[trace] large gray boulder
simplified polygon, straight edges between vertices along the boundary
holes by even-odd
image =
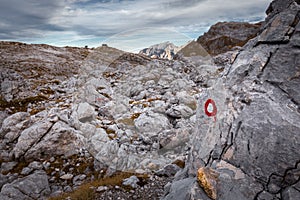
[[[3,120],[1,129],[0,130],[0,137],[3,137],[11,141],[15,140],[19,135],[22,130],[28,121],[28,120],[25,119],[29,117],[29,114],[25,112],[18,112],[12,115],[11,115]],[[24,123],[21,123],[22,122]]]
[[[20,136],[16,145],[13,150],[13,152],[16,158],[20,158],[22,156],[36,143],[37,143],[49,132],[53,125],[53,123],[47,120],[43,120],[45,121],[39,121],[34,124],[28,128],[21,132]]]
[[[38,158],[49,158],[53,156],[59,156],[63,155],[67,157],[78,154],[78,153],[83,146],[83,142],[79,136],[79,132],[74,129],[67,124],[61,121],[57,121],[52,127],[45,136],[27,150],[24,156],[26,160],[32,160]]]
[[[300,68],[299,58],[300,52],[299,48],[300,34],[300,8],[299,1],[290,1],[276,0],[271,5],[272,9],[267,10],[269,14],[260,35],[246,44],[233,63],[225,69],[221,77],[215,82],[214,86],[204,91],[199,99],[197,111],[197,121],[196,130],[191,140],[192,147],[189,159],[186,165],[187,174],[182,177],[197,177],[202,189],[198,191],[213,199],[231,200],[270,199],[297,199],[299,192],[300,167],[299,163],[300,153],[300,111],[299,107],[300,101],[300,78],[299,74]],[[173,183],[169,192],[164,199],[173,199],[182,187],[177,181]],[[208,99],[214,100],[216,108],[208,108],[206,103]],[[192,195],[191,191],[189,196],[181,199],[189,199]],[[185,190],[190,190],[193,186],[188,186]],[[277,7],[285,3],[285,7]],[[199,169],[204,172],[199,174]]]
[[[78,105],[77,114],[78,112],[78,117],[79,121],[85,123],[83,122],[89,121],[93,119],[95,114],[94,113],[94,108],[90,105],[88,103],[84,102],[85,103],[81,103]]]
[[[26,177],[22,178],[16,180],[11,183],[5,184],[2,188],[0,194],[0,199],[3,200],[13,200],[17,199],[21,200],[42,199],[46,199],[45,196],[50,194],[50,190],[47,175],[44,171],[36,171],[36,172]]]
[[[152,112],[147,112],[149,113],[144,113],[142,114],[134,121],[135,125],[136,126],[138,131],[144,134],[155,135],[159,133],[159,132],[163,130],[170,129],[171,127],[171,125],[167,117],[161,114]]]

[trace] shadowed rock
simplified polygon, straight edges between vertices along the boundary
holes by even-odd
[[[215,55],[219,54],[224,53],[235,48],[236,47],[240,47],[244,45],[251,39],[255,37],[258,33],[260,29],[261,23],[252,24],[248,23],[240,22],[219,22],[211,27],[208,32],[198,38],[197,40],[210,55]]]

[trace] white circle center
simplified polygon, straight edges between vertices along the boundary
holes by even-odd
[[[209,102],[207,109],[208,112],[211,113],[213,112],[213,105],[210,103]]]

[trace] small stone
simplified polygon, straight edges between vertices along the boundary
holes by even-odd
[[[50,183],[54,183],[56,179],[54,176],[50,178],[49,181]]]
[[[81,181],[85,179],[86,177],[86,175],[84,174],[80,175],[79,176],[79,180],[81,180]]]
[[[44,169],[47,170],[48,170],[51,164],[49,163],[51,162],[44,162],[43,165]]]
[[[61,176],[60,175],[60,179],[67,180],[69,180],[73,178],[73,175],[71,174],[65,174]]]
[[[64,192],[60,190],[58,190],[56,191],[51,193],[51,197],[55,197],[59,196]]]
[[[72,190],[71,186],[66,186],[65,188],[64,186],[64,191],[67,192],[72,192]]]
[[[151,164],[150,162],[147,166],[148,169],[152,170],[156,170],[160,167],[156,164],[151,162]]]
[[[101,122],[105,125],[108,125],[112,123],[110,120],[104,120]]]
[[[21,174],[22,175],[26,175],[30,174],[33,170],[32,168],[26,167],[22,169]]]
[[[80,174],[82,175],[78,175],[73,178],[73,184],[76,185],[80,185],[82,182],[86,177],[86,175],[84,174]]]
[[[86,103],[80,103],[77,110],[78,118],[80,122],[84,123],[88,121],[90,121],[95,118],[94,109],[92,106],[85,102]]]
[[[28,165],[28,167],[34,169],[35,170],[39,170],[43,168],[42,164],[40,162],[34,161]]]
[[[116,185],[115,188],[116,189],[120,189],[120,187]]]
[[[4,162],[6,163],[2,163],[1,166],[1,172],[8,172],[14,168],[18,163],[16,162]]]
[[[48,118],[50,122],[56,123],[59,119],[58,116],[54,115],[52,116],[51,116]]]
[[[134,171],[139,174],[143,174],[147,172],[146,171],[142,169],[138,169]]]
[[[99,186],[96,190],[96,192],[102,192],[108,190],[108,187],[106,186]]]
[[[124,179],[122,184],[126,186],[131,186],[133,188],[137,188],[138,186],[139,179],[135,176],[132,176],[126,179]]]
[[[170,164],[168,165],[167,165],[162,169],[155,171],[155,174],[161,176],[165,176],[169,177],[173,176],[180,170],[182,169],[178,166],[174,164]]]
[[[9,176],[8,178],[8,182],[12,182],[14,180],[18,178],[18,174],[17,173],[13,173],[15,174]]]
[[[53,157],[51,157],[49,161],[51,162],[51,163],[55,161],[55,158]]]
[[[215,200],[217,199],[217,191],[216,187],[217,181],[217,172],[216,172],[209,168],[201,167],[203,168],[199,168],[197,176],[197,179],[199,184],[203,189],[207,195],[208,196],[212,199]]]

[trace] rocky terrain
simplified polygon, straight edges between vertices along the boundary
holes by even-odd
[[[262,25],[245,25],[245,31],[237,31],[246,34],[233,41],[241,46],[247,42],[246,46],[236,49],[225,45],[223,50],[213,51],[216,46],[214,42],[208,43],[209,53],[205,51],[207,47],[196,42],[189,43],[176,54],[172,60],[150,58],[142,54],[129,53],[107,46],[103,46],[95,49],[67,47],[61,48],[45,45],[33,45],[11,42],[0,42],[0,82],[1,86],[0,107],[0,199],[161,199],[238,199],[272,199],[295,200],[300,198],[300,173],[299,154],[300,140],[299,51],[300,31],[299,15],[300,6],[297,0],[275,0],[267,10],[268,17]],[[231,24],[227,29],[223,23],[219,34],[227,37],[223,30],[232,31]],[[208,53],[218,54],[210,58]]]
[[[63,195],[63,192],[82,191],[86,185],[91,183],[93,198],[106,199],[120,197],[149,199],[156,198],[163,195],[163,187],[173,175],[183,167],[189,150],[189,138],[194,129],[196,119],[197,97],[201,91],[201,87],[210,85],[213,77],[218,75],[220,68],[212,65],[209,56],[198,59],[194,57],[187,57],[176,60],[163,60],[151,59],[142,55],[127,53],[111,47],[103,46],[96,49],[78,48],[59,48],[46,45],[33,45],[10,42],[1,42],[1,127],[0,131],[1,143],[0,147],[1,165],[1,186],[0,199],[39,199],[51,196]],[[127,191],[126,178],[131,178],[129,182],[131,189]]]

